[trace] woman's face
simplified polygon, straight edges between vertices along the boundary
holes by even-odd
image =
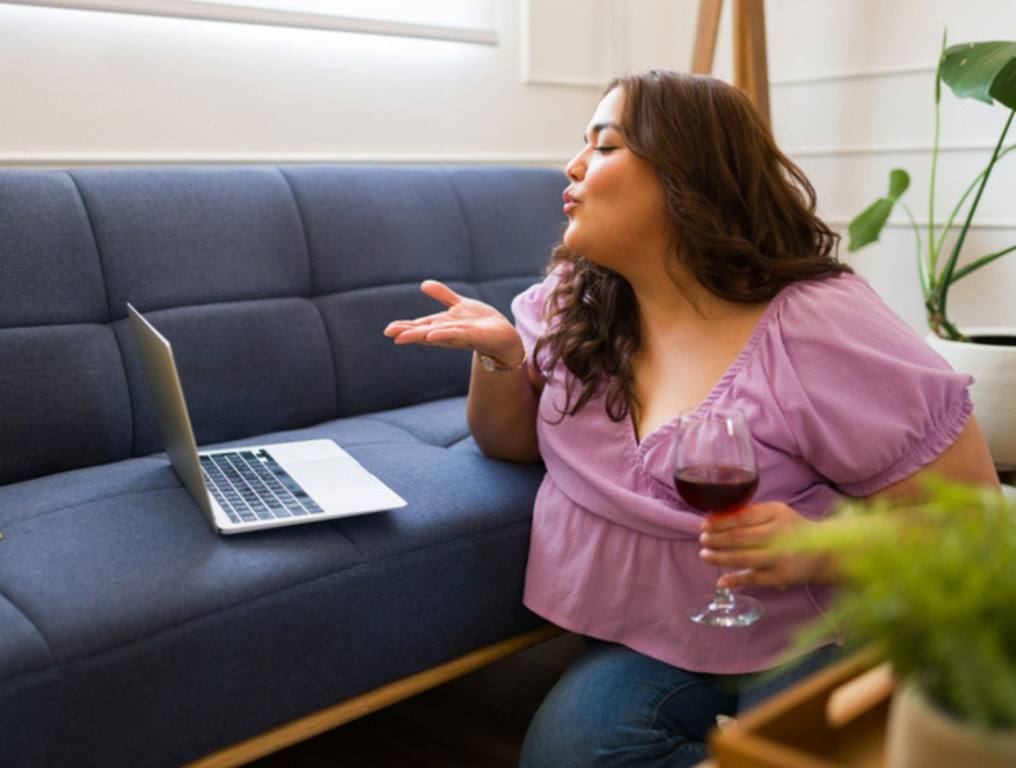
[[[620,125],[624,94],[616,87],[602,99],[595,111],[583,139],[585,147],[567,164],[566,171],[571,183],[564,194],[564,209],[569,221],[563,243],[572,251],[600,265],[626,276],[633,274],[639,263],[645,264],[644,254],[654,250],[667,249],[670,238],[663,188],[657,172],[648,161],[634,154],[626,145]]]

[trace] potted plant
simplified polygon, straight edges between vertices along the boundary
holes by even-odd
[[[890,712],[887,749],[889,768],[912,768],[930,766],[1016,766],[1016,506],[996,491],[941,481],[930,483],[927,496],[918,503],[862,502],[846,505],[831,518],[788,539],[788,548],[833,556],[845,583],[825,618],[842,627],[849,642],[871,644],[890,661],[897,684]],[[802,648],[829,631],[824,619],[801,634]]]
[[[888,195],[877,200],[850,222],[848,251],[856,251],[877,240],[893,209],[898,205],[908,217],[916,236],[918,272],[930,330],[928,340],[957,370],[974,374],[975,381],[971,394],[996,464],[1016,469],[1016,399],[1012,394],[1016,385],[1016,329],[980,328],[960,329],[948,316],[947,305],[950,288],[959,280],[1016,250],[1016,244],[995,252],[968,258],[964,248],[969,228],[996,164],[1016,148],[1016,144],[1004,145],[1016,112],[1016,42],[981,42],[956,45],[946,49],[944,36],[935,82],[935,122],[929,194],[928,225],[924,238],[910,208],[900,199],[911,183],[908,173],[900,168],[891,170]],[[987,165],[966,188],[942,226],[935,229],[935,184],[940,132],[940,108],[943,82],[960,98],[973,98],[991,105],[996,100],[1010,111]],[[960,213],[964,217],[955,240],[947,249],[945,239]]]

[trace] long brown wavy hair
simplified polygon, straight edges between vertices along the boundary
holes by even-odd
[[[711,292],[724,300],[755,303],[770,299],[792,282],[853,271],[836,258],[839,236],[815,215],[816,192],[801,170],[779,150],[768,127],[743,92],[715,78],[653,70],[614,79],[604,93],[621,87],[624,97],[620,123],[627,148],[653,165],[661,178],[672,231],[675,257]],[[562,279],[549,296],[547,306],[550,331],[537,342],[534,358],[546,347],[548,369],[562,361],[571,377],[561,418],[576,413],[605,385],[607,414],[616,422],[626,418],[633,395],[633,359],[641,345],[641,330],[636,299],[630,284],[621,276],[582,257],[561,243],[555,248],[548,270],[562,267]],[[581,388],[573,403],[574,383]],[[690,298],[686,285],[677,285]]]

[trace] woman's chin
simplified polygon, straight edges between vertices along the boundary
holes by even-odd
[[[569,225],[564,234],[562,240],[565,246],[574,253],[581,253],[582,249],[582,242],[583,238],[576,232],[576,227],[574,222]]]
[[[603,248],[590,247],[590,238],[581,236],[572,223],[563,235],[562,242],[573,255],[580,257],[600,267],[613,270],[612,262],[609,251],[605,252]]]

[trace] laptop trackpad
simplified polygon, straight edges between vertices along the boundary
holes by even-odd
[[[358,485],[372,484],[376,481],[363,467],[351,459],[340,458],[314,459],[302,461],[288,461],[283,465],[290,474],[304,489],[313,494],[316,489],[336,490]]]
[[[328,511],[352,513],[403,507],[407,503],[332,441],[321,440],[299,443],[270,445],[264,447],[283,467],[303,489]]]

